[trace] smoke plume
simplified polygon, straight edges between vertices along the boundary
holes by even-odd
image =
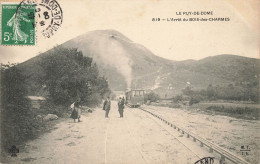
[[[132,69],[131,65],[132,61],[130,60],[129,55],[122,47],[122,45],[119,41],[126,41],[117,36],[104,34],[100,34],[96,36],[97,38],[90,45],[90,49],[96,51],[92,53],[94,53],[98,55],[100,61],[101,59],[103,64],[111,65],[117,69],[119,73],[121,73],[124,77],[127,84],[128,89],[129,88],[131,87],[132,73]]]

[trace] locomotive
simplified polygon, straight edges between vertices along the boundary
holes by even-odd
[[[134,107],[132,108],[140,107],[143,103],[144,105],[144,90],[142,89],[131,89],[133,90],[129,90],[125,92],[126,98],[126,105],[130,106],[128,107]]]

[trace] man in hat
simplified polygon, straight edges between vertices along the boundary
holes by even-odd
[[[118,110],[121,118],[122,116],[122,112],[121,107],[122,109],[121,102],[122,101],[121,97],[119,97],[118,102]]]
[[[118,108],[120,116],[121,117],[123,117],[124,108],[125,102],[124,96],[122,99],[120,96],[118,103]]]

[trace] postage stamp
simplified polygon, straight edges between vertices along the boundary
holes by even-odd
[[[26,4],[2,3],[1,6],[2,11],[1,24],[1,44],[4,45],[35,45],[35,5],[33,4]]]

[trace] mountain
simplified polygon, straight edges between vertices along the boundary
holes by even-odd
[[[230,84],[242,84],[246,85],[250,87],[259,87],[260,64],[260,60],[258,59],[244,57],[233,55],[219,55],[217,56],[209,57],[199,60],[189,60],[185,61],[175,62],[175,69],[171,70],[169,74],[165,77],[161,78],[160,84],[160,88],[156,89],[162,94],[167,93],[170,95],[175,95],[180,93],[187,85],[191,85],[194,89],[205,89],[209,84],[222,86],[226,86]],[[167,85],[171,86],[170,91],[166,87]]]
[[[258,85],[259,81],[260,67],[260,60],[233,55],[221,55],[212,57],[208,57],[200,60],[173,61],[162,58],[155,55],[149,50],[143,46],[134,42],[122,34],[114,30],[100,30],[86,33],[68,41],[60,45],[60,46],[68,48],[76,48],[84,53],[83,55],[93,58],[93,60],[98,66],[100,74],[106,77],[112,90],[124,90],[127,88],[143,88],[147,90],[153,90],[163,96],[167,95],[169,97],[180,93],[182,89],[189,85],[196,89],[206,88],[209,84],[218,85],[223,85],[234,84],[238,82],[253,85]],[[39,65],[40,62],[49,57],[49,53],[53,50],[49,50],[19,65],[19,66],[27,77],[27,81],[37,81],[32,83],[37,86],[37,84],[43,77],[41,68]]]
[[[143,46],[132,41],[119,32],[112,30],[102,30],[98,31],[89,32],[85,34],[68,41],[60,46],[73,48],[77,48],[83,52],[83,54],[93,58],[93,60],[98,64],[101,73],[107,77],[110,85],[114,90],[123,90],[132,86],[131,82],[139,78],[148,74],[155,73],[162,67],[170,67],[173,62],[160,57],[156,56],[150,51]]]
[[[227,80],[236,81],[245,81],[250,79],[255,78],[255,75],[259,75],[259,60],[255,59],[232,55],[217,55],[219,56],[212,57],[208,57],[191,64],[189,69],[194,71],[213,75]]]

